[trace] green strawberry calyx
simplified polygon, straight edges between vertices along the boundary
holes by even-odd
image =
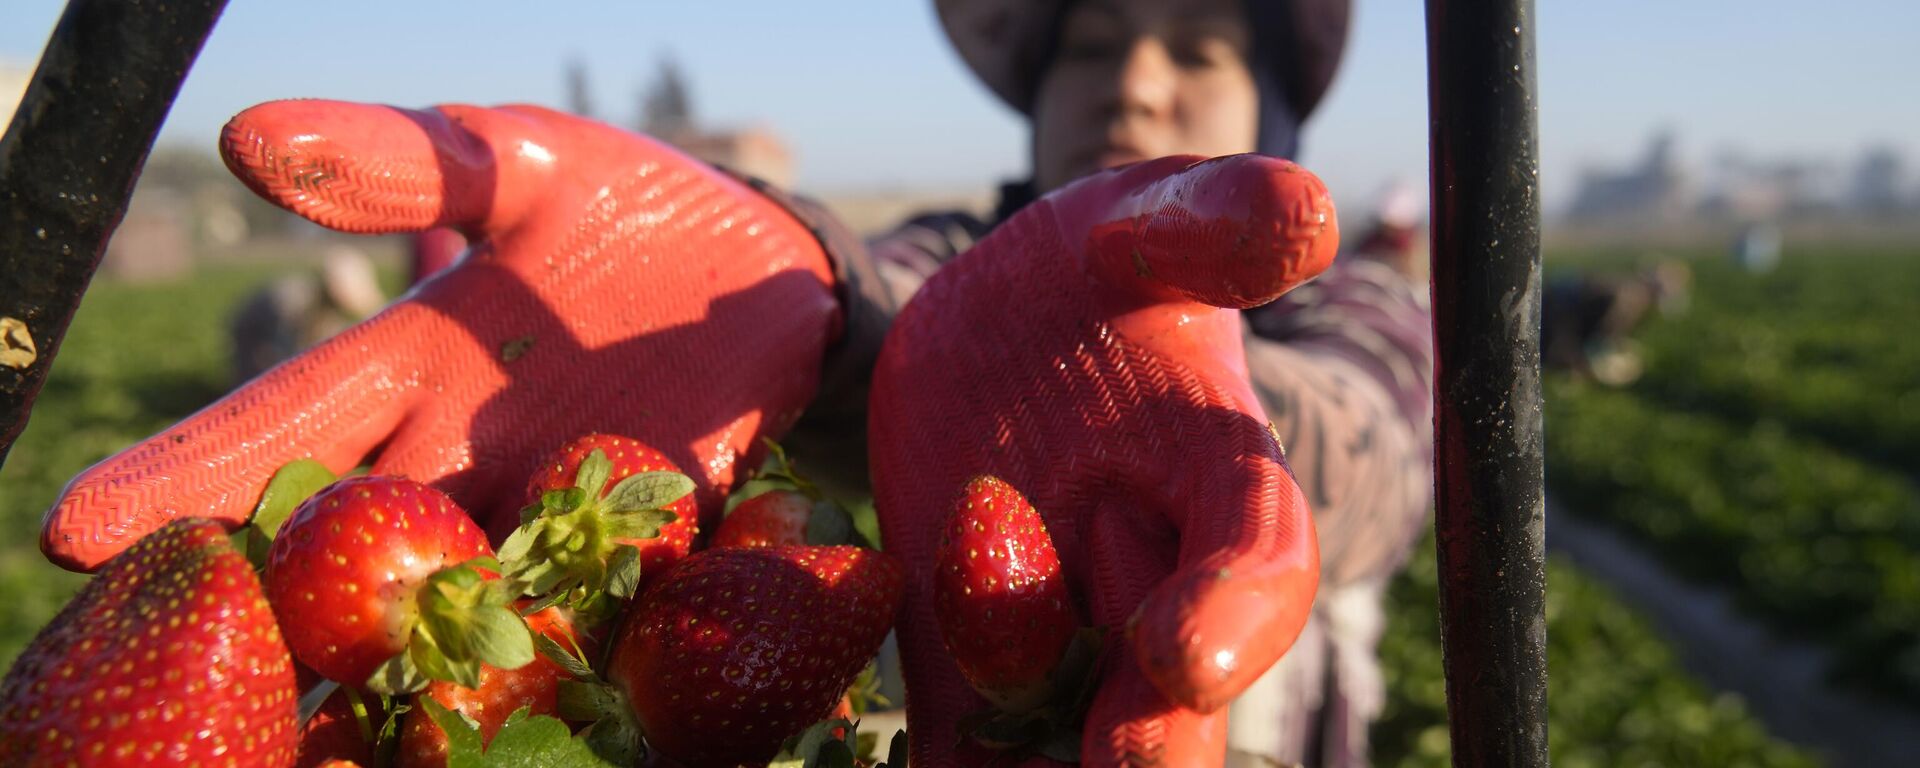
[[[961,718],[960,729],[965,737],[989,749],[1005,750],[1018,755],[1038,755],[1065,762],[1078,762],[1082,721],[1100,681],[1098,662],[1105,639],[1105,630],[1093,627],[1081,627],[1047,678],[1053,692],[1045,704],[1031,712],[1007,712],[991,707]]]
[[[536,601],[527,613],[561,602],[589,615],[609,614],[617,610],[619,601],[632,597],[640,580],[640,554],[638,548],[621,540],[656,538],[664,527],[675,522],[679,516],[665,508],[692,493],[696,484],[683,473],[660,471],[635,474],[606,489],[613,465],[604,452],[596,448],[580,463],[573,487],[547,492],[521,512],[522,523],[503,544],[499,552],[504,578]]]
[[[441,570],[428,577],[415,594],[418,616],[412,627],[406,650],[379,667],[366,684],[369,689],[388,696],[418,691],[431,680],[442,680],[477,689],[483,664],[502,669],[516,669],[535,660],[535,648],[532,633],[521,614],[512,607],[519,591],[511,581],[491,576],[501,570],[500,562],[490,557],[481,557]]]
[[[536,637],[540,652],[567,672],[570,678],[558,682],[556,697],[557,714],[566,721],[591,723],[580,732],[580,737],[596,755],[617,765],[634,765],[645,754],[643,730],[623,692],[602,678],[591,669],[577,643],[570,648],[547,636]]]

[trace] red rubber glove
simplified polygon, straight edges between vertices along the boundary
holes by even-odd
[[[538,455],[589,431],[631,434],[659,448],[699,483],[703,511],[714,514],[742,456],[765,434],[784,432],[815,392],[824,350],[841,322],[829,263],[815,237],[783,208],[742,184],[645,137],[538,107],[443,106],[422,111],[320,100],[262,104],[235,117],[222,134],[221,151],[232,171],[256,193],[317,223],[348,232],[381,233],[454,226],[476,244],[468,257],[366,322],[269,372],[176,426],[93,467],[75,479],[46,519],[42,547],[53,561],[71,569],[91,569],[174,517],[205,516],[238,523],[247,515],[272,472],[290,460],[312,456],[338,472],[371,460],[375,472],[407,475],[445,490],[483,522],[490,515],[509,520]]]
[[[1280,658],[1306,621],[1319,576],[1317,547],[1308,509],[1248,381],[1240,320],[1232,310],[1266,303],[1328,267],[1338,244],[1331,201],[1319,179],[1287,161],[1245,154],[1221,159],[1169,158],[1092,176],[1037,201],[933,277],[894,321],[875,374],[869,425],[876,496],[886,546],[910,567],[905,612],[899,623],[916,767],[985,765],[991,754],[969,742],[956,749],[959,719],[987,705],[966,683],[942,644],[934,612],[931,571],[945,516],[974,474],[997,474],[1032,501],[1055,541],[1067,580],[1090,624],[1108,629],[1100,685],[1087,716],[1081,755],[1086,765],[1219,766],[1226,750],[1224,706]]]

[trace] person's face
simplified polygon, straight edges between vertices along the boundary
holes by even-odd
[[[1254,151],[1257,142],[1258,94],[1247,60],[1250,41],[1242,0],[1077,0],[1064,18],[1052,63],[1040,82],[1033,111],[1035,183],[1043,193],[1100,169],[1175,154],[1216,156]]]

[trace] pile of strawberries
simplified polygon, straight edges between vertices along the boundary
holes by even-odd
[[[764,763],[785,751],[852,747],[846,722],[830,719],[882,643],[902,600],[903,570],[889,555],[862,545],[844,509],[820,496],[775,449],[785,487],[741,501],[697,553],[694,483],[657,451],[632,439],[593,434],[563,446],[533,473],[518,526],[495,551],[484,531],[448,496],[404,477],[366,476],[336,479],[310,461],[287,466],[270,485],[252,524],[233,535],[209,519],[181,519],[159,529],[110,562],[37,638],[0,684],[0,765],[458,766],[531,764],[727,766]]]

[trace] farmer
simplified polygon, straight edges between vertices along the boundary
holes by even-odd
[[[1685,312],[1691,283],[1691,269],[1683,262],[1668,260],[1628,275],[1576,274],[1549,280],[1542,294],[1542,362],[1549,370],[1560,370],[1610,386],[1624,386],[1636,380],[1643,371],[1643,361],[1632,334],[1654,316],[1673,316]]]
[[[356,247],[341,245],[328,248],[318,269],[277,278],[258,290],[234,313],[229,325],[234,386],[244,383],[301,351],[373,315],[386,301],[370,259]]]
[[[1384,625],[1383,595],[1424,525],[1431,488],[1431,340],[1425,287],[1397,270],[1411,243],[1374,234],[1320,278],[1270,305],[1246,312],[1246,352],[1253,382],[1313,511],[1320,538],[1322,580],[1314,614],[1301,638],[1275,668],[1233,706],[1230,764],[1366,765],[1368,729],[1385,700],[1375,649]],[[992,222],[961,212],[920,215],[868,245],[891,305],[903,305],[922,282],[1026,203],[1087,173],[1169,154],[1216,156],[1257,151],[1286,158],[1297,155],[1301,122],[1319,102],[1338,64],[1347,26],[1348,0],[936,0],[940,19],[963,60],[995,94],[1030,120],[1031,176],[1004,186]],[[856,454],[862,422],[816,408],[789,441],[802,456]],[[1376,230],[1411,229],[1411,215],[1388,194]]]

